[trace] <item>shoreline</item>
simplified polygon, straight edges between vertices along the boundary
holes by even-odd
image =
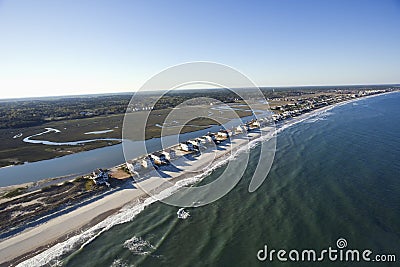
[[[183,181],[189,178],[194,178],[200,174],[208,175],[201,170],[205,167],[209,166],[206,160],[186,161],[183,158],[176,161],[182,160],[185,165],[185,169],[177,175],[171,175],[171,178],[161,179],[157,176],[150,175],[150,177],[138,182],[139,187],[121,190],[69,213],[64,214],[36,227],[27,230],[0,242],[0,265],[6,264],[14,264],[28,259],[27,258],[38,254],[49,248],[51,244],[68,241],[71,235],[78,233],[82,229],[89,229],[93,228],[93,220],[102,215],[108,213],[105,219],[112,215],[116,214],[128,204],[136,201],[135,205],[150,204],[156,201],[153,197],[149,197],[143,190],[161,192],[171,187],[171,181],[176,185],[179,181]],[[274,131],[277,133],[293,125],[318,115],[339,106],[367,98],[388,94],[394,92],[388,92],[379,94],[366,96],[345,101],[326,106],[284,121],[278,122]],[[235,147],[216,153],[219,151],[209,151],[204,154],[211,152],[216,154],[215,160],[228,155],[233,151],[238,151],[253,141],[257,143],[260,136],[251,136],[247,141],[241,138],[232,138],[231,143],[236,142]],[[89,242],[98,235],[96,234],[88,239],[85,243]],[[187,167],[186,164],[192,162],[196,163]],[[214,165],[224,165],[218,162]],[[202,176],[196,179],[198,180],[202,179]],[[181,162],[176,162],[178,166]],[[249,135],[255,135],[250,132]],[[229,160],[229,156],[228,158],[223,160]]]
[[[159,201],[150,196],[145,192],[159,193],[170,188],[179,182],[197,175],[205,173],[204,169],[213,169],[208,167],[210,163],[207,159],[212,158],[211,165],[218,165],[220,158],[231,154],[231,152],[243,147],[243,145],[248,144],[249,140],[259,137],[259,133],[250,133],[251,138],[237,138],[231,141],[233,144],[231,149],[221,150],[214,151],[212,148],[208,149],[202,154],[202,158],[191,161],[182,157],[174,161],[174,165],[185,169],[177,173],[168,172],[172,178],[161,178],[156,174],[157,170],[152,170],[144,179],[134,184],[134,188],[125,189],[106,196],[99,200],[77,209],[69,213],[61,215],[38,226],[24,231],[17,235],[7,238],[0,243],[0,264],[7,263],[17,263],[25,259],[27,255],[33,256],[47,248],[49,244],[56,243],[66,237],[78,232],[82,229],[87,228],[90,223],[99,216],[104,213],[111,210],[118,211],[127,204],[137,201],[140,199],[145,200],[150,199]],[[214,157],[209,157],[216,152]]]
[[[0,167],[0,170],[8,170],[14,167],[28,166],[26,165],[30,164],[36,164],[41,162],[53,160],[63,158],[67,156],[79,155],[86,152],[92,152],[98,149],[102,149],[107,148],[114,147],[121,144],[122,139],[117,139],[119,140],[117,143],[104,145],[104,146],[97,147],[90,149],[77,152],[70,153],[61,155],[61,154],[54,157],[38,160],[27,161],[16,164],[12,164]],[[54,178],[54,176],[47,177],[43,177],[37,180],[31,181],[26,181],[22,183],[16,184],[12,184],[0,186],[0,191],[4,191],[5,187],[18,186],[22,184],[27,184],[33,182],[33,183],[48,179]],[[395,92],[398,92],[398,90],[393,90],[395,91],[390,91],[382,93],[364,96],[348,100],[333,104],[333,106],[350,101],[371,97],[377,96],[378,95],[382,95]],[[307,114],[316,110],[319,110],[326,107],[326,106],[311,111]],[[24,138],[27,138],[38,135],[38,134],[35,134]],[[40,142],[48,142],[45,140],[37,140]],[[58,176],[66,176],[70,174],[65,174],[63,175],[55,175]],[[80,142],[78,141],[70,141],[69,143]],[[194,130],[187,133],[192,133],[198,130]],[[151,139],[146,139],[146,141],[153,139],[154,138],[149,138]],[[297,118],[305,114],[295,117]],[[42,133],[38,133],[41,134],[44,132],[40,132]],[[85,142],[86,140],[82,140]],[[276,122],[279,123],[281,122]],[[100,141],[102,140],[97,140]]]

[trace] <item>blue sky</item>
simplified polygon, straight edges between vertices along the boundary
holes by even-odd
[[[400,0],[292,0],[258,1],[170,1],[34,0],[0,0],[0,78],[1,98],[15,97],[132,91],[137,89],[154,74],[172,65],[192,61],[211,61],[229,65],[241,71],[261,86],[400,83]]]

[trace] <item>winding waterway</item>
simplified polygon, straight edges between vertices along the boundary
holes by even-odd
[[[117,145],[109,146],[92,150],[69,155],[57,158],[2,168],[0,168],[0,187],[38,181],[43,179],[68,176],[68,177],[82,175],[90,172],[97,168],[109,168],[125,162],[122,143]],[[177,140],[181,142],[204,135],[208,132],[216,132],[222,127],[216,125],[205,129],[178,135],[174,135],[163,137],[162,144],[160,138],[154,138],[146,141],[146,148],[149,153],[160,150],[164,147],[175,145]],[[69,142],[61,143],[44,140],[36,140],[30,138],[41,135],[59,130],[51,128],[46,128],[44,132],[26,137],[24,142],[39,143],[45,145],[74,145],[101,140],[121,140],[119,139],[102,139],[80,140]],[[138,148],[143,148],[143,141],[129,141],[123,140],[129,143],[130,150],[126,153],[129,159],[138,157],[143,154],[143,150]],[[240,119],[234,119],[225,124],[224,127],[231,128],[241,123]],[[245,121],[253,118],[250,116],[241,119]]]

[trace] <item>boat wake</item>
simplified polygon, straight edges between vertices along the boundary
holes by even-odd
[[[144,240],[140,237],[133,236],[132,238],[125,241],[123,247],[128,249],[135,255],[147,255],[151,253],[151,252],[155,250],[155,247],[149,242],[145,240]]]

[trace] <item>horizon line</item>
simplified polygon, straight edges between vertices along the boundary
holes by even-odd
[[[0,101],[5,102],[3,101],[8,101],[30,99],[43,99],[76,97],[92,97],[96,96],[117,95],[121,95],[132,94],[138,91],[123,91],[115,92],[93,93],[71,94],[50,95],[38,96],[7,97],[3,99],[0,95]],[[351,87],[374,86],[389,86],[400,87],[400,83],[371,83],[369,84],[337,84],[315,85],[288,85],[266,86],[261,86],[253,87],[251,88],[268,89],[278,89],[299,88],[310,87],[308,88],[329,87]],[[208,88],[193,88],[177,89],[173,91],[202,90],[225,89],[227,88],[213,87]],[[165,91],[165,89],[158,89],[156,90],[142,91],[147,93]],[[235,89],[240,89],[245,87],[238,87]]]

